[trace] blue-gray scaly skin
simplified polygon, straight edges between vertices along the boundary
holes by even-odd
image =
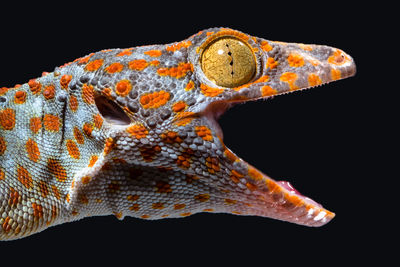
[[[199,212],[219,212],[270,217],[308,226],[322,226],[333,218],[334,214],[310,199],[299,194],[289,183],[274,181],[238,157],[223,144],[221,131],[215,119],[234,103],[274,96],[296,90],[308,88],[354,75],[355,65],[351,57],[338,49],[326,46],[297,44],[270,41],[225,28],[212,28],[198,33],[181,42],[171,44],[107,50],[91,54],[57,68],[52,72],[14,88],[0,88],[0,240],[7,240],[21,238],[43,230],[50,226],[91,216],[114,214],[119,219],[128,216],[150,219],[183,217]]]

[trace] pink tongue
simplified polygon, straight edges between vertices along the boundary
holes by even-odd
[[[287,190],[292,194],[295,194],[303,198],[308,201],[308,202],[320,207],[322,207],[322,205],[307,197],[303,195],[297,190],[287,181],[277,181],[276,183]]]

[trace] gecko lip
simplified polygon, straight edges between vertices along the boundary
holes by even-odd
[[[286,181],[277,181],[276,183],[291,193],[291,194],[296,195],[302,198],[307,202],[316,206],[322,208],[322,205],[318,203],[310,198],[303,195],[296,189],[292,186],[290,182]]]

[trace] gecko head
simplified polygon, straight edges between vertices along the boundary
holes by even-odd
[[[100,87],[95,101],[100,113],[110,125],[104,136],[112,136],[114,144],[105,146],[108,157],[112,158],[114,152],[126,155],[127,162],[147,166],[166,168],[162,164],[168,164],[168,168],[184,174],[190,180],[194,177],[204,179],[204,183],[213,188],[217,200],[224,199],[223,203],[218,203],[218,210],[244,214],[266,216],[290,221],[302,224],[319,226],[329,221],[334,215],[315,202],[303,196],[288,183],[274,181],[238,157],[223,144],[222,131],[217,122],[217,118],[234,103],[267,98],[277,95],[313,87],[354,75],[356,70],[353,59],[343,51],[332,47],[278,42],[250,36],[235,30],[220,28],[212,28],[198,33],[181,42],[165,45],[157,45],[135,48],[134,52],[125,50],[113,52],[116,57],[107,57],[101,63],[104,68],[103,72],[118,73],[115,85]],[[208,202],[210,195],[197,198],[201,202]],[[89,65],[98,60],[95,55]],[[214,182],[215,179],[226,179],[220,182]],[[283,216],[290,210],[288,217]],[[236,197],[231,200],[228,196]],[[109,147],[113,149],[111,154]]]
[[[207,96],[212,96],[218,101],[224,101],[233,102],[259,99],[294,91],[310,88],[352,76],[356,73],[355,63],[351,57],[340,49],[323,45],[290,43],[271,41],[245,34],[235,30],[217,28],[208,30],[196,40],[196,36],[192,37],[194,46],[189,53],[190,61],[194,63],[194,72],[199,83],[201,91]]]

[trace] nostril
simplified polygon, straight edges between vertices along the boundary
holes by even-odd
[[[338,49],[328,58],[328,62],[331,64],[337,65],[341,65],[347,62],[348,61],[348,57],[340,50]]]

